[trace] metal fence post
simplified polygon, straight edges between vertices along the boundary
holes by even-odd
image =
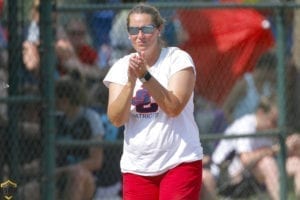
[[[53,14],[53,5],[51,0],[42,0],[40,6],[40,31],[41,47],[40,51],[41,55],[41,67],[43,107],[42,125],[43,143],[43,157],[42,168],[47,178],[45,182],[43,182],[42,186],[42,200],[55,200],[55,179],[54,175],[55,165],[55,130],[54,111],[55,107],[54,100],[54,72],[55,60],[53,42],[54,41],[53,20],[52,16]]]
[[[20,29],[18,25],[18,13],[19,11],[18,6],[18,2],[8,1],[8,29],[9,33],[8,52],[9,57],[8,60],[8,72],[9,76],[8,85],[9,85],[8,92],[8,96],[10,97],[18,94],[18,89],[20,80],[18,76],[17,72],[20,66],[21,54],[22,50],[21,45]],[[8,157],[7,157],[10,170],[9,178],[18,183],[20,178],[19,170],[19,161],[20,163],[19,155],[19,151],[20,151],[18,143],[19,141],[19,130],[18,132],[19,117],[18,113],[20,110],[19,104],[8,103],[8,129],[6,133],[7,143],[5,147]]]
[[[285,163],[286,159],[286,149],[285,145],[286,131],[286,102],[285,79],[285,73],[286,75],[285,66],[285,48],[284,43],[285,39],[284,28],[283,29],[284,23],[283,19],[284,13],[284,9],[280,6],[276,11],[276,18],[277,40],[277,54],[278,62],[277,69],[278,91],[278,97],[279,115],[278,124],[280,132],[280,136],[279,141],[280,145],[279,162],[279,170],[280,174],[279,178],[280,182],[280,199],[283,200],[287,199],[287,180]]]

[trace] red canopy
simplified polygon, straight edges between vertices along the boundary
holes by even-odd
[[[270,29],[270,24],[265,17],[255,10],[251,9],[216,9],[200,10],[178,10],[178,16],[182,23],[183,27],[187,32],[189,36],[187,41],[182,44],[181,48],[189,52],[193,59],[197,68],[197,81],[195,91],[205,98],[219,105],[222,104],[228,93],[237,79],[244,73],[253,69],[257,60],[260,56],[274,45],[274,38]]]

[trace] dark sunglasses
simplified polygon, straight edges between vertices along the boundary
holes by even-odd
[[[141,29],[142,33],[147,34],[151,34],[153,33],[155,28],[157,28],[153,25],[146,25],[148,26],[136,27],[128,27],[128,33],[131,35],[137,35]]]
[[[80,36],[85,34],[85,31],[79,30],[68,30],[67,32],[68,34],[73,36],[76,35],[80,35]]]

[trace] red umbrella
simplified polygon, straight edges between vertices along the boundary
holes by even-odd
[[[2,14],[4,6],[4,0],[0,0],[0,13]]]
[[[198,10],[179,10],[178,14],[183,27],[187,32],[189,36],[187,40],[180,47],[190,53],[194,60],[197,70],[197,81],[195,91],[205,98],[219,105],[221,105],[235,82],[244,72],[251,71],[254,67],[256,62],[260,56],[274,45],[274,38],[270,29],[270,24],[267,19],[254,9],[220,9]]]

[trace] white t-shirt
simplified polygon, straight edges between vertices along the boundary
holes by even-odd
[[[158,106],[146,90],[142,88],[142,84],[138,79],[133,94],[131,109],[131,113],[129,121],[125,124],[124,139],[124,148],[121,160],[121,169],[123,173],[127,172],[147,176],[153,176],[161,174],[183,162],[190,162],[202,159],[203,155],[203,151],[200,142],[198,129],[194,119],[193,110],[194,112],[193,96],[192,94],[186,106],[178,117],[168,117]],[[195,71],[194,64],[190,56],[185,52],[176,47],[162,48],[159,59],[149,70],[153,77],[157,80],[166,88],[168,87],[168,81],[173,74],[183,69],[192,66]],[[127,73],[130,55],[122,58],[112,66],[104,80],[104,84],[107,86],[112,82],[125,85],[127,81]]]
[[[270,146],[274,143],[271,138],[263,137],[253,138],[255,137],[247,137],[243,138],[229,139],[224,139],[220,141],[213,154],[212,159],[213,163],[217,164],[221,164],[226,158],[230,152],[235,151],[236,155],[230,165],[229,164],[228,173],[232,176],[234,176],[240,172],[243,168],[241,161],[239,159],[238,154],[245,152],[250,152],[262,147]],[[253,134],[256,132],[257,122],[255,114],[248,114],[234,121],[225,131],[225,135],[240,135]],[[212,168],[212,173],[217,177],[219,172],[215,165]]]

